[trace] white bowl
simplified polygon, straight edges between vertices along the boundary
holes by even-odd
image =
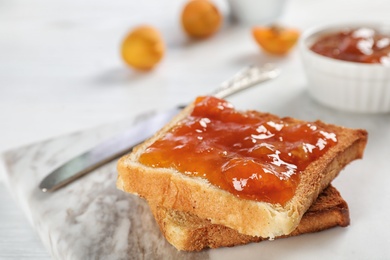
[[[370,64],[338,60],[321,55],[309,49],[315,41],[322,35],[341,31],[343,29],[355,29],[363,27],[367,27],[377,29],[382,32],[390,33],[389,27],[374,25],[357,25],[336,25],[319,27],[310,29],[304,32],[300,40],[299,47],[308,81],[308,89],[310,94],[314,99],[323,104],[333,108],[346,111],[368,113],[381,113],[390,112],[390,66],[386,66],[381,64]]]
[[[228,0],[228,1],[233,18],[237,20],[240,23],[251,26],[256,25],[264,25],[268,24],[275,23],[281,14],[284,8],[286,0]]]

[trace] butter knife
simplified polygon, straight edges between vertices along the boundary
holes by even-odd
[[[38,186],[44,192],[54,191],[70,183],[84,175],[113,160],[129,152],[138,144],[150,137],[172,119],[175,115],[179,113],[183,106],[179,106],[166,111],[152,113],[135,122],[131,129],[103,142],[90,150],[70,160],[47,175]],[[267,64],[261,67],[252,65],[245,68],[238,72],[230,79],[222,83],[212,94],[219,98],[225,98],[242,90],[277,77],[280,73],[280,70],[272,64]]]

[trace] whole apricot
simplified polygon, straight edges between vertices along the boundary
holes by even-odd
[[[212,35],[217,32],[221,25],[222,21],[222,16],[220,12],[216,6],[211,1],[207,0],[191,0],[185,5],[181,15],[181,21],[184,31],[190,36],[196,38],[203,38],[208,37]]]
[[[139,26],[132,30],[125,38],[122,43],[121,50],[121,54],[124,61],[130,66],[136,69],[143,70],[149,70],[153,68],[157,64],[158,64],[164,55],[165,47],[163,39],[158,31],[154,28],[150,26]]]
[[[288,53],[297,42],[299,38],[300,34],[298,30],[294,29],[277,26],[272,26],[270,27],[254,27],[252,30],[253,37],[263,50],[268,53],[278,55],[284,55]]]

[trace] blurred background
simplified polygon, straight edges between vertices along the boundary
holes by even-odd
[[[216,34],[204,40],[191,40],[183,32],[180,22],[180,13],[186,0],[159,1],[155,0],[131,1],[117,1],[97,0],[93,1],[1,0],[0,5],[0,144],[1,150],[87,128],[128,118],[151,108],[163,108],[189,101],[196,95],[207,93],[216,85],[246,64],[282,60],[282,66],[289,66],[289,62],[298,56],[296,48],[287,57],[277,58],[264,55],[254,41],[250,32],[252,25],[231,22],[228,2],[221,0],[212,1],[217,5],[224,17],[222,28]],[[381,7],[387,0],[286,0],[281,15],[275,20],[284,25],[302,30],[310,26],[324,23],[350,21],[370,21],[385,22],[390,20],[387,9]],[[142,24],[149,24],[159,30],[164,39],[167,49],[163,60],[153,71],[146,73],[136,71],[126,66],[120,56],[121,42],[131,29]],[[299,76],[292,81],[288,76],[280,80],[287,84],[304,86],[305,79]],[[290,70],[300,70],[298,62]]]
[[[339,112],[316,105],[306,94],[306,82],[298,50],[295,46],[286,56],[267,55],[256,43],[251,33],[253,26],[268,26],[271,22],[302,31],[310,27],[323,24],[349,22],[390,23],[390,18],[387,0],[280,0],[280,13],[264,20],[245,22],[232,18],[229,3],[223,0],[211,1],[217,6],[223,17],[222,25],[216,33],[205,39],[192,39],[184,33],[179,17],[187,0],[119,0],[115,1],[101,0],[72,1],[68,0],[0,0],[0,152],[78,131],[128,120],[145,111],[166,109],[176,105],[190,102],[196,96],[209,93],[221,82],[246,65],[273,62],[283,70],[282,76],[263,87],[251,90],[250,94],[239,94],[230,99],[241,109],[254,109],[312,120],[319,118],[331,122],[341,121],[346,118],[360,116],[345,114],[337,119],[333,116]],[[19,209],[1,184],[0,209],[0,258],[10,259],[33,258],[39,259],[50,258]],[[163,59],[153,70],[145,72],[133,69],[126,65],[121,56],[122,42],[133,28],[146,24],[155,27],[164,39],[165,51]],[[277,0],[244,0],[261,13]],[[356,121],[362,127],[372,127],[372,120]]]

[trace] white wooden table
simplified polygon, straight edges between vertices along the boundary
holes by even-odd
[[[57,136],[132,117],[150,108],[161,109],[192,100],[197,95],[207,93],[217,84],[245,65],[273,61],[283,68],[283,74],[274,85],[288,87],[295,91],[304,91],[306,82],[297,50],[284,59],[264,58],[251,38],[250,28],[234,25],[226,21],[222,29],[216,36],[201,42],[191,42],[183,35],[178,20],[183,0],[162,1],[154,0],[135,1],[121,0],[113,2],[108,0],[90,1],[75,1],[69,0],[49,1],[7,0],[0,3],[0,151],[4,151]],[[384,0],[289,0],[280,21],[285,24],[302,29],[318,24],[333,22],[372,21],[390,23],[390,1]],[[8,193],[6,187],[0,183],[0,259],[49,259],[50,257],[13,199]],[[167,44],[167,53],[162,63],[153,72],[147,73],[134,72],[123,64],[119,56],[119,47],[122,39],[128,30],[138,24],[152,24],[161,31]],[[278,112],[278,105],[267,98],[268,88],[253,90],[252,95],[238,95],[231,99],[241,108],[266,109],[272,112]],[[225,14],[229,11],[225,2],[221,0],[217,2]]]

